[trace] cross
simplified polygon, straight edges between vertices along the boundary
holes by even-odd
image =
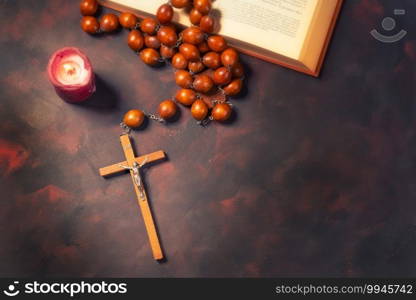
[[[122,134],[120,137],[121,144],[127,161],[125,161],[99,169],[99,174],[103,177],[121,173],[129,170],[137,197],[138,203],[141,210],[151,247],[154,259],[159,260],[163,259],[164,256],[161,247],[151,211],[143,184],[140,175],[140,168],[144,166],[145,164],[154,162],[166,158],[164,151],[158,151],[142,156],[136,157],[128,134]]]

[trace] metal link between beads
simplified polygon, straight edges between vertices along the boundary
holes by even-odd
[[[155,28],[155,32],[157,33],[161,27],[160,23],[159,25],[158,23]]]
[[[160,57],[159,59],[158,57],[158,62],[161,63],[168,63],[169,59],[168,59],[164,57]]]
[[[141,21],[138,21],[134,27],[133,30],[139,30],[141,25]]]
[[[181,45],[183,40],[182,35],[183,34],[180,34],[176,43],[172,48],[177,48]]]
[[[147,117],[152,120],[156,121],[160,123],[165,123],[165,120],[164,119],[153,114],[146,114]]]
[[[228,99],[224,100],[220,100],[217,99],[213,100],[212,99],[212,104],[216,105],[217,104],[223,103],[227,104],[231,107],[233,107],[233,103],[231,103]]]
[[[219,90],[221,94],[225,96],[226,94],[224,89],[220,86],[218,86],[218,90]]]
[[[122,127],[123,133],[124,134],[130,134],[131,130],[132,129],[123,122],[121,122],[120,125],[121,129]]]
[[[203,127],[206,127],[212,120],[213,122],[213,118],[214,117],[210,116],[209,117],[203,120],[197,122],[197,124]]]

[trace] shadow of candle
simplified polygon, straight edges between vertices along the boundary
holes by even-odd
[[[113,88],[98,75],[96,74],[95,78],[96,82],[96,92],[88,99],[84,102],[78,104],[79,106],[94,110],[101,111],[116,111],[119,106],[119,98],[117,94]]]

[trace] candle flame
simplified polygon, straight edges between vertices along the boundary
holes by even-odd
[[[77,63],[73,61],[65,61],[61,63],[61,64],[58,68],[57,73],[57,77],[61,82],[66,83],[74,83],[78,81],[81,73],[81,68],[78,63]]]
[[[65,73],[68,75],[74,75],[76,72],[77,71],[74,65],[70,63],[65,63],[62,65],[62,69],[63,68]]]

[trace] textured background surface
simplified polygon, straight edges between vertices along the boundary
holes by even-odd
[[[0,276],[38,275],[63,276],[416,276],[416,114],[415,100],[416,32],[416,3],[412,1],[346,1],[320,79],[313,78],[245,56],[244,63],[249,71],[248,88],[244,96],[235,100],[238,111],[234,121],[227,125],[214,124],[205,129],[198,127],[184,108],[177,122],[164,127],[152,122],[134,135],[139,155],[161,149],[167,152],[170,160],[145,171],[148,190],[168,260],[162,265],[152,260],[144,227],[128,174],[105,180],[98,175],[97,168],[122,160],[123,154],[118,139],[120,117],[131,107],[154,112],[159,102],[176,92],[172,68],[149,69],[125,45],[126,33],[94,38],[82,32],[79,26],[78,1],[50,0],[0,0],[0,191]],[[98,76],[98,94],[86,105],[69,105],[58,98],[47,80],[45,69],[49,55],[62,46],[78,46],[89,56]],[[378,43],[368,33],[396,8],[407,8],[407,16],[397,17],[398,25],[410,32],[403,41],[390,45]]]

